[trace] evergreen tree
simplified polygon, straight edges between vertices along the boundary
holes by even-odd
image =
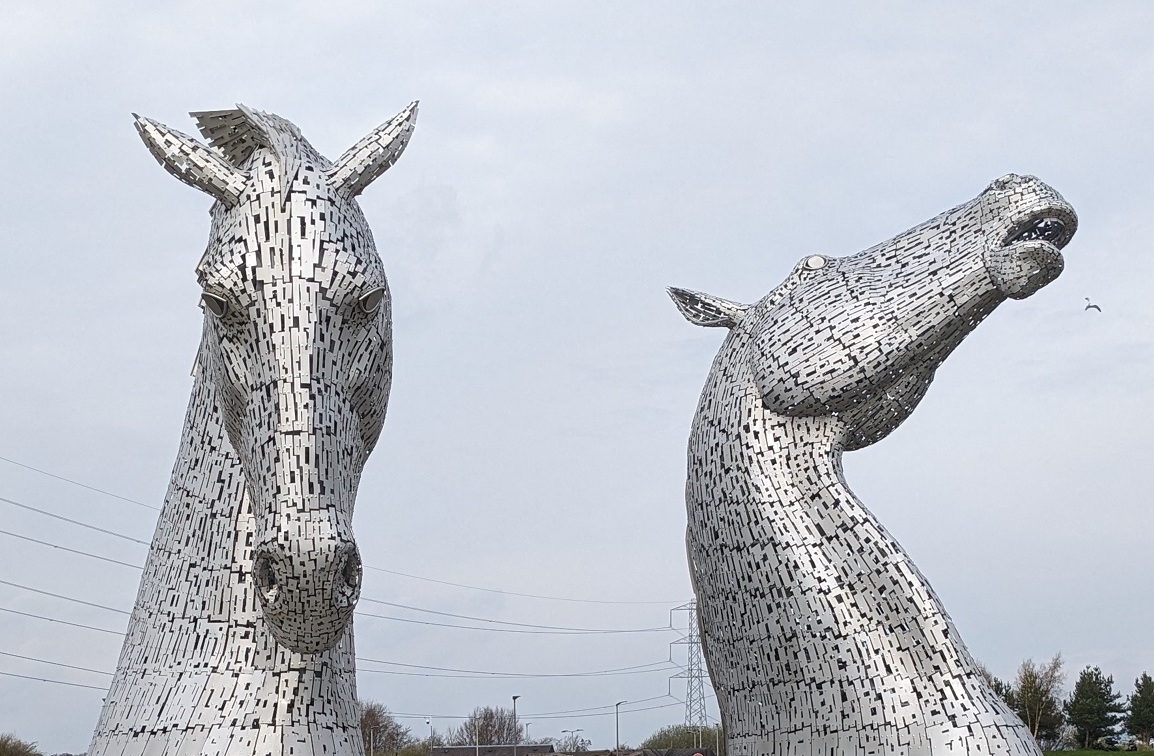
[[[1127,730],[1144,742],[1149,743],[1154,734],[1154,680],[1144,671],[1141,676],[1135,680],[1135,691],[1128,698],[1128,713],[1125,720]]]
[[[1070,724],[1075,728],[1078,738],[1086,749],[1098,739],[1113,733],[1124,709],[1120,702],[1121,695],[1113,690],[1113,676],[1105,676],[1098,667],[1087,666],[1081,673],[1070,699],[1065,703],[1064,708]]]

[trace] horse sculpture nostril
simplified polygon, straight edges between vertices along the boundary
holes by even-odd
[[[263,601],[267,605],[274,604],[279,594],[279,584],[271,560],[267,554],[261,553],[254,559],[253,573],[254,581]]]
[[[354,590],[359,589],[361,583],[363,567],[359,555],[355,549],[351,549],[342,566],[342,576],[346,586]]]

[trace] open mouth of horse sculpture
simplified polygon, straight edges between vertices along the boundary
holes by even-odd
[[[978,197],[870,249],[846,257],[808,256],[771,292],[752,306],[678,288],[669,291],[684,316],[694,324],[730,329],[707,378],[690,434],[686,490],[688,557],[697,597],[702,643],[733,756],[795,756],[815,754],[1041,754],[1027,729],[986,684],[937,596],[902,549],[850,490],[842,474],[841,453],[873,444],[897,428],[924,397],[937,369],[959,343],[1003,301],[1031,296],[1062,273],[1064,248],[1078,227],[1074,210],[1056,191],[1033,177],[1009,174],[995,181]]]

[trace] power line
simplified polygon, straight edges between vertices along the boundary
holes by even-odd
[[[415,669],[428,669],[435,672],[458,672],[467,674],[424,674],[416,672],[398,672],[387,669],[373,669],[361,667],[362,672],[411,676],[426,676],[430,678],[450,678],[470,680],[491,679],[591,678],[591,676],[612,676],[624,674],[643,674],[653,672],[666,672],[671,668],[680,668],[675,665],[664,667],[655,667],[665,661],[652,661],[648,664],[597,670],[592,672],[547,673],[541,674],[483,671],[479,669],[461,669],[415,664],[362,657],[357,657],[357,661],[368,664],[382,664]],[[0,651],[1,655],[62,667],[111,676],[111,672],[65,664],[35,657],[25,657],[20,654]],[[15,611],[1,606],[0,611],[34,617],[52,622],[63,622],[49,617]],[[74,626],[122,636],[114,631],[74,622],[65,622]],[[593,709],[578,709],[573,711],[592,711],[605,708],[595,705]],[[644,699],[650,701],[664,696]],[[642,667],[654,667],[649,670]]]
[[[42,682],[58,684],[91,689],[105,692],[107,687],[89,685],[52,679],[36,677],[0,671],[0,675]]]
[[[524,678],[529,679],[569,677],[610,676],[626,674],[640,674],[666,671],[677,666],[655,667],[651,669],[643,669],[639,667],[651,667],[655,664],[667,664],[667,662],[660,662],[617,669],[575,673],[547,673],[543,674],[523,673],[508,673],[458,669],[409,664],[361,657],[356,657],[357,662],[385,664],[409,668],[464,673],[468,674],[448,675],[432,674],[423,676],[436,677],[451,677],[461,679],[475,679],[479,676],[502,678]],[[53,661],[4,651],[0,651],[0,655],[56,666],[108,676],[113,676],[111,672],[57,662]],[[389,674],[406,675],[418,675],[422,673],[409,673],[386,670],[369,669],[361,667],[361,671]]]
[[[543,635],[598,635],[631,634],[674,631],[673,627],[659,628],[613,629],[542,629],[538,630],[489,627],[475,627],[428,621],[409,618],[403,618],[358,611],[356,615],[360,617],[366,617],[391,621],[437,627],[473,630],[477,631]]]
[[[360,666],[358,672],[396,676],[447,679],[495,680],[500,679],[534,679],[539,676],[531,675],[506,675],[502,674],[482,675],[455,674],[447,673],[409,672],[403,671],[378,669]],[[620,673],[618,674],[639,674],[649,672],[667,672],[670,668],[657,668],[650,670],[644,670],[640,672]],[[543,677],[578,677],[582,675],[546,675]]]
[[[407,667],[405,668],[430,670],[434,672],[458,672],[467,674],[426,674],[418,676],[435,677],[451,677],[460,679],[511,678],[560,678],[606,676],[621,674],[640,674],[650,672],[665,671],[679,667],[671,662],[671,667],[656,667],[652,669],[641,669],[663,663],[656,662],[611,670],[602,670],[580,673],[551,673],[537,674],[457,669],[404,663],[360,657],[356,657],[357,661]],[[117,635],[123,637],[123,633],[81,623],[75,623],[20,611],[0,606],[1,611]],[[4,584],[82,604],[90,604],[88,602],[0,580]],[[417,673],[370,669],[364,671],[385,674],[417,676]],[[93,605],[123,614],[130,614],[125,611],[97,605]]]
[[[581,603],[627,605],[667,605],[679,603],[668,601],[620,601],[566,598],[516,592],[480,587],[409,574],[365,564],[366,569],[423,581],[471,590],[545,600]],[[63,516],[4,497],[0,497],[0,501],[75,525],[149,547],[151,543]],[[0,460],[9,461],[4,458],[0,456]]]
[[[612,633],[627,632],[652,632],[670,630],[672,627],[645,628],[618,630],[606,630],[549,626],[498,620],[426,609],[361,596],[362,600],[383,605],[442,616],[462,619],[538,629],[588,633],[601,632]]]
[[[5,457],[0,456],[0,460],[22,468],[27,469],[52,478],[92,491],[123,501],[147,508],[159,511],[159,508],[142,502],[101,489],[40,469]]]
[[[640,674],[663,671],[679,667],[668,660],[641,665],[606,670],[572,673],[548,673],[542,674],[484,671],[409,664],[362,657],[357,657],[357,661],[441,672],[461,673],[472,678],[480,677],[523,678],[563,678],[609,676]],[[366,670],[365,671],[396,674],[406,674],[387,670]],[[456,677],[459,675],[444,675]]]
[[[89,668],[66,664],[8,652],[0,651],[0,655],[17,658],[40,663],[56,666],[99,674],[111,677],[113,673]]]
[[[597,713],[572,713],[564,711],[535,714],[528,713],[522,716],[529,719],[581,718],[607,716],[611,717],[616,715],[611,704],[608,711]],[[421,719],[468,719],[470,715],[422,714],[399,712],[390,712],[390,715],[398,718]],[[683,704],[684,702],[669,694],[642,700],[657,700],[663,698],[674,698],[673,702],[656,706],[628,709],[622,709],[622,713],[632,713],[655,710]],[[588,711],[590,709],[578,709],[573,712]],[[595,708],[607,708],[605,707],[591,707]]]
[[[611,710],[615,708],[615,704],[607,704],[594,707],[589,707],[577,709],[554,712],[547,712],[546,715],[558,715],[588,712],[592,712],[604,710]],[[668,693],[655,696],[630,702],[628,702],[634,705],[662,699],[673,696]],[[634,711],[632,708],[625,711]]]
[[[42,682],[86,688],[105,692],[107,687],[83,684],[0,671],[0,675]],[[613,716],[615,712],[609,711],[597,713],[574,713],[564,711],[536,714],[528,714],[524,716],[537,719],[570,718],[579,718],[601,716]],[[390,712],[391,717],[405,718],[468,719],[470,715],[459,715],[396,713]],[[673,702],[657,706],[629,709],[625,711],[631,713],[661,709],[684,703],[669,694],[642,700],[647,701],[668,697],[675,698]],[[578,709],[572,711],[577,712],[589,710]],[[55,664],[45,661],[44,663]],[[110,673],[98,672],[102,674]]]
[[[138,565],[95,554],[51,543],[8,531],[0,529],[0,534],[2,534],[69,552],[90,557],[96,559],[133,568],[138,570],[142,568]]]
[[[0,611],[66,625],[92,630],[115,635],[123,637],[124,633],[120,631],[111,630],[81,623],[77,623],[16,610],[9,608],[0,606]]]
[[[580,635],[647,633],[673,631],[672,627],[608,629],[563,627],[538,625],[456,614],[395,603],[362,596],[363,601],[437,615],[474,621],[513,626],[520,628],[532,628],[527,630],[491,627],[476,627],[445,623],[440,623],[362,612],[357,612],[358,615],[398,622],[422,624],[430,626],[482,631],[533,634]],[[9,535],[56,548],[61,548],[74,553],[141,569],[140,566],[114,560],[86,551],[64,547],[44,541],[5,531],[0,531]],[[12,583],[7,583],[16,587],[21,587],[41,593],[47,592]],[[126,612],[99,605],[92,605],[127,614]],[[73,601],[77,600],[55,594],[46,594]],[[0,501],[8,501],[0,496]],[[88,527],[92,527],[81,523],[77,523]]]
[[[52,597],[68,601],[125,615],[131,615],[128,611],[78,599],[51,592],[7,581],[0,579],[1,584]]]
[[[524,715],[536,719],[582,718],[597,717],[607,716],[608,717],[614,716],[614,711],[606,711],[601,713],[577,714],[555,713],[539,714],[535,715],[531,714]],[[656,706],[638,708],[622,710],[622,713],[633,713],[661,709],[679,705],[683,705],[684,702],[669,695],[670,698],[674,698],[673,702]]]
[[[119,533],[59,515],[0,496],[0,501],[56,519],[132,542],[146,546],[151,546],[149,542],[141,540]]]
[[[567,598],[516,592],[475,586],[419,576],[388,569],[366,565],[367,569],[426,582],[473,590],[513,596],[555,601],[598,604],[625,605],[667,605],[681,603],[674,601],[603,600]]]

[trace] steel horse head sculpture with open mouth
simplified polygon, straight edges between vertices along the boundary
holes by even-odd
[[[118,666],[88,754],[361,754],[351,619],[360,593],[362,565],[352,530],[352,517],[361,471],[382,429],[392,376],[391,303],[385,273],[356,196],[395,162],[409,141],[418,111],[414,103],[345,152],[334,164],[321,155],[284,118],[246,108],[193,113],[208,145],[147,118],[136,117],[136,130],[162,166],[180,180],[215,197],[209,243],[197,269],[206,316],[182,442]]]
[[[801,260],[783,283],[752,306],[680,289],[669,290],[683,315],[695,324],[730,329],[707,379],[693,423],[688,450],[687,549],[698,605],[702,643],[726,731],[730,756],[1005,754],[1041,754],[1027,729],[987,685],[936,595],[904,551],[849,489],[842,475],[842,452],[869,446],[894,430],[922,400],[937,368],[963,339],[1004,300],[1031,296],[1062,272],[1064,248],[1077,228],[1075,211],[1054,190],[1033,177],[1009,175],[997,180],[977,198],[859,254],[841,258],[812,255]]]

